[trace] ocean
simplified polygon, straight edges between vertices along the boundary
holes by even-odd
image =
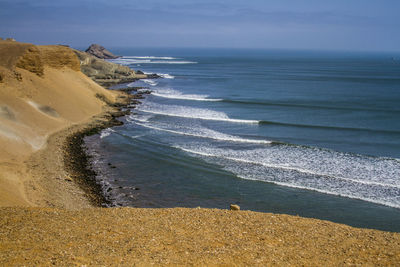
[[[104,130],[101,134],[85,138],[87,147],[93,158],[94,168],[99,174],[98,179],[113,205],[156,208],[181,207],[229,208],[229,204],[238,204],[244,210],[280,213],[323,219],[359,227],[365,227],[400,232],[400,55],[377,53],[226,49],[115,49],[110,50],[124,57],[112,61],[149,73],[158,73],[162,78],[133,82],[122,87],[148,87],[152,92],[126,117],[122,118],[124,125]]]

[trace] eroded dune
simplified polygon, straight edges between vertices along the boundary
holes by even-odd
[[[16,42],[0,41],[0,148],[0,206],[19,205],[33,205],[32,199],[27,198],[26,190],[31,178],[24,163],[32,154],[45,146],[49,136],[63,128],[86,121],[95,115],[101,113],[105,107],[105,103],[95,96],[100,94],[112,103],[116,98],[116,94],[101,87],[80,72],[80,61],[71,49],[61,46],[38,46]]]

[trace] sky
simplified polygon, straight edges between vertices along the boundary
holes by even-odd
[[[400,0],[217,0],[208,1],[178,0],[12,0],[0,0],[0,38],[12,37],[19,41],[40,44],[66,44],[76,47],[86,47],[93,43],[98,43],[108,47],[185,47],[287,49],[369,51],[400,51]]]

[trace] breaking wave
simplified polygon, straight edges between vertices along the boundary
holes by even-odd
[[[256,120],[251,120],[237,119],[229,118],[225,113],[221,112],[215,111],[208,109],[197,108],[184,106],[174,105],[166,105],[153,103],[148,101],[149,102],[144,103],[137,108],[138,111],[154,114],[162,115],[167,116],[187,118],[217,121],[222,121],[236,123],[258,124],[260,122]]]
[[[155,91],[151,94],[160,97],[174,99],[190,100],[199,101],[211,101],[216,102],[214,101],[219,101],[222,99],[218,99],[208,98],[209,97],[208,95],[190,94],[184,94],[176,90],[172,89],[159,89]]]
[[[175,146],[176,148],[201,158],[208,162],[221,165],[224,169],[233,173],[239,177],[245,179],[263,181],[285,186],[316,191],[328,194],[358,199],[393,207],[400,208],[400,182],[397,178],[400,174],[400,162],[394,159],[386,158],[378,158],[309,147],[291,146],[284,145],[270,146],[257,149],[238,150],[191,144],[184,146]]]

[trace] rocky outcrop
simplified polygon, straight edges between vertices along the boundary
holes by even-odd
[[[59,45],[48,45],[46,46],[38,46],[40,51],[43,64],[50,67],[57,69],[64,68],[62,67],[67,67],[71,69],[76,71],[80,71],[80,62],[75,53],[69,48],[65,46]]]
[[[131,69],[127,66],[124,66],[106,61],[102,59],[95,57],[88,53],[76,50],[73,50],[78,57],[80,62],[81,71],[88,76],[93,80],[99,84],[105,87],[109,87],[118,84],[123,83],[127,83],[135,81],[139,79],[148,78],[160,78],[155,74],[140,74]]]
[[[15,42],[1,42],[0,49],[0,56],[1,60],[0,65],[9,70],[16,72],[16,68],[25,69],[41,77],[44,76],[45,66],[57,69],[67,67],[78,72],[80,69],[80,63],[78,59],[71,49],[61,46],[54,45],[50,46],[36,46],[31,44],[27,44]]]
[[[89,46],[89,47],[85,52],[90,54],[98,58],[103,59],[115,59],[119,57],[115,55],[106,49],[102,46],[97,44],[93,44]]]
[[[93,80],[104,87],[108,87],[122,83],[129,83],[141,79],[160,78],[155,74],[143,74],[143,72],[136,72],[128,67],[106,61],[98,58],[88,53],[72,49],[63,45],[37,46],[31,44],[27,44],[15,42],[0,42],[0,66],[14,71],[14,75],[17,80],[22,80],[19,74],[15,67],[27,70],[41,77],[44,76],[45,66],[57,69],[67,67],[76,71],[81,71]],[[5,79],[0,68],[1,81]]]
[[[33,47],[28,48],[24,54],[20,57],[16,63],[16,67],[22,68],[27,70],[38,75],[39,76],[43,76],[44,72],[44,68],[43,63],[41,59],[41,54],[39,50],[36,46],[31,46]]]

